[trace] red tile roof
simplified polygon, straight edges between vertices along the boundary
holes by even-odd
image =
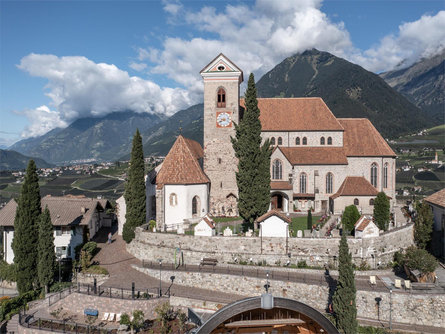
[[[52,224],[55,226],[80,225],[87,225],[90,221],[94,212],[97,208],[101,210],[110,206],[108,200],[103,199],[102,200],[78,196],[52,196],[48,195],[42,198],[41,203],[42,211],[47,205],[50,212]],[[12,198],[0,212],[0,226],[14,226],[14,222],[17,203]]]
[[[207,215],[206,215],[202,218],[204,221],[210,228],[214,229],[215,227],[215,225],[213,219]]]
[[[363,232],[368,225],[372,222],[372,218],[362,215],[357,221],[354,225],[355,229],[356,230],[362,232]]]
[[[293,165],[347,165],[348,163],[345,153],[344,149],[341,147],[284,147],[280,146],[278,148],[285,156],[289,162]]]
[[[424,201],[426,201],[432,204],[445,208],[445,188],[425,198]]]
[[[341,196],[376,196],[378,193],[377,189],[371,185],[371,183],[363,177],[351,176],[347,176],[340,187],[337,192],[330,197],[334,199]]]
[[[166,157],[156,178],[156,183],[158,188],[162,188],[166,184],[204,184],[210,182],[208,178],[203,171],[199,162],[199,159],[203,157],[203,150],[198,142],[185,138],[181,135],[179,135]]]
[[[288,223],[291,223],[291,219],[282,213],[276,210],[271,210],[256,219],[256,222],[261,222],[272,216],[276,216]]]
[[[270,188],[274,190],[289,190],[293,189],[292,184],[291,184],[287,181],[271,181],[270,184]]]
[[[260,119],[262,126],[262,131],[336,131],[343,131],[343,128],[331,111],[320,97],[305,97],[303,98],[258,98],[258,106],[260,110]],[[244,99],[240,99],[240,105],[244,108]]]
[[[345,130],[343,139],[346,156],[386,156],[395,157],[396,155],[384,139],[369,120],[364,118],[339,118],[338,120]]]

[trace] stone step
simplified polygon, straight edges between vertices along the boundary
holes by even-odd
[[[17,315],[15,315],[8,321],[7,326],[7,333],[10,334],[14,333],[18,333],[18,320],[19,316]]]

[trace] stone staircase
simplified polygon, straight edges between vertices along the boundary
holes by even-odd
[[[16,314],[8,321],[7,326],[7,333],[10,334],[15,334],[19,333],[18,330],[18,326],[19,316],[20,315]]]

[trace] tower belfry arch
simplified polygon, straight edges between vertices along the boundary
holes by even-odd
[[[233,196],[238,196],[238,190],[236,180],[237,162],[230,138],[235,136],[234,122],[239,123],[239,111],[240,85],[243,80],[243,72],[229,59],[221,53],[200,71],[204,83],[204,171],[211,182],[209,198],[209,212],[214,215],[227,215],[234,216],[238,215],[237,207],[233,207]]]

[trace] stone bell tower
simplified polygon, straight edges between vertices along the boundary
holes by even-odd
[[[223,54],[219,54],[216,58],[211,61],[200,73],[204,81],[204,171],[211,181],[209,204],[209,213],[218,216],[234,216],[238,215],[237,203],[238,191],[235,174],[238,162],[233,149],[230,138],[235,136],[235,130],[233,122],[239,123],[239,108],[240,86],[243,80],[243,72]]]

